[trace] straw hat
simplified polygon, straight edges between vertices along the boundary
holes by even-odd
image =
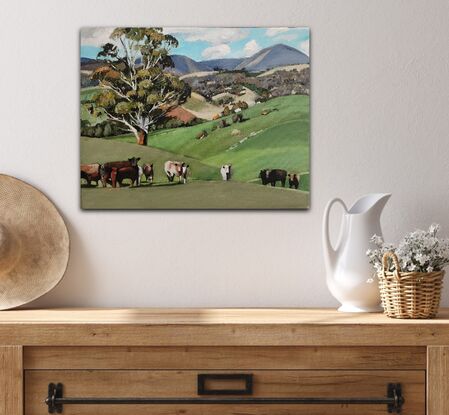
[[[29,302],[43,295],[55,287],[62,278],[67,266],[69,255],[69,236],[65,223],[55,207],[44,194],[25,182],[9,176],[0,174],[0,310],[16,307]]]

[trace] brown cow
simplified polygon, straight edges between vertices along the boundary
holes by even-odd
[[[123,168],[112,167],[111,172],[111,176],[112,188],[116,188],[118,182],[120,187],[124,179],[131,179],[131,185],[137,184],[135,185],[140,186],[140,173],[142,169],[140,166],[135,166],[131,167],[121,167]]]
[[[293,188],[298,189],[300,181],[300,175],[295,173],[289,173],[288,176],[289,188]]]
[[[88,186],[91,186],[91,182],[95,181],[95,186],[98,186],[98,182],[101,178],[100,169],[100,164],[98,163],[94,163],[92,164],[81,164],[80,168],[81,178],[82,179],[86,180]]]
[[[140,158],[133,157],[125,161],[116,161],[104,163],[100,168],[101,179],[104,188],[108,182],[111,183],[111,178],[112,168],[120,169],[126,167],[137,167]]]
[[[144,164],[143,167],[143,173],[145,176],[148,183],[151,184],[153,183],[154,171],[154,169],[153,164]]]

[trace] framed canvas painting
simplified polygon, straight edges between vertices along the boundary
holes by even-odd
[[[309,100],[310,86],[309,29],[301,27],[259,28],[94,27],[81,29],[80,91],[80,147],[81,205],[82,209],[305,209],[309,207],[310,193],[310,109]]]

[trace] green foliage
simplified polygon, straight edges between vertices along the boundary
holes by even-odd
[[[217,124],[213,124],[211,128],[211,130],[212,132],[216,130],[217,130],[218,126]]]
[[[81,121],[81,136],[101,138],[115,136],[123,134],[123,130],[119,124],[108,121],[101,122],[93,126],[89,125],[86,121]]]

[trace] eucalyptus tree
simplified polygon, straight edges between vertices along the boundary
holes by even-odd
[[[166,115],[171,109],[184,102],[190,94],[190,86],[165,69],[173,66],[173,62],[170,56],[170,51],[178,46],[178,40],[171,35],[163,33],[162,28],[116,28],[110,35],[111,42],[104,44],[98,54],[97,59],[104,63],[91,76],[99,82],[100,92],[94,96],[93,101],[97,111],[106,115],[108,119],[122,125],[124,129],[135,134],[137,144],[148,145],[148,134],[166,119]]]

